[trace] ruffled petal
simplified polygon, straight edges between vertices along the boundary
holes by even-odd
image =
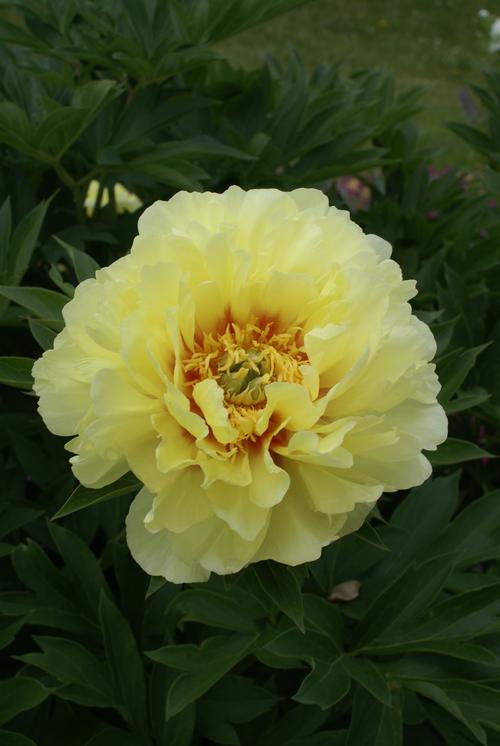
[[[152,507],[153,497],[144,487],[132,502],[126,521],[127,543],[136,562],[150,575],[163,577],[174,583],[185,583],[202,582],[208,580],[210,572],[200,564],[199,560],[203,547],[209,542],[214,530],[213,519],[194,526],[181,534],[176,534],[165,529],[152,534],[145,526],[145,517]]]
[[[319,512],[313,510],[306,493],[300,485],[294,482],[283,501],[272,510],[269,526],[264,540],[253,561],[269,559],[293,566],[318,559],[322,548],[338,537],[340,530],[346,519],[345,515],[338,515],[331,518]]]
[[[175,533],[181,533],[213,516],[214,512],[206,492],[201,486],[202,476],[199,468],[190,467],[170,475],[165,485],[153,500],[152,506],[145,518],[145,526],[149,531],[154,532],[166,529]]]
[[[306,388],[300,384],[275,382],[269,384],[265,387],[266,399],[266,404],[257,422],[256,432],[260,435],[266,432],[272,417],[281,422],[285,422],[288,430],[292,431],[311,428],[323,414],[324,406],[320,403],[313,403]]]
[[[206,379],[197,383],[193,389],[193,399],[200,408],[207,423],[210,427],[215,437],[220,443],[225,444],[235,441],[238,437],[238,431],[230,424],[228,412],[224,405],[224,392],[214,379]]]
[[[252,541],[261,533],[269,518],[269,509],[257,506],[250,498],[249,487],[240,487],[222,482],[218,482],[205,490],[211,503],[214,513],[232,529],[239,536],[247,542]]]

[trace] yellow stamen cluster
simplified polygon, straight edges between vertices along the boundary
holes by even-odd
[[[232,422],[244,438],[251,437],[254,429],[254,421],[265,401],[265,385],[272,382],[302,382],[300,366],[307,362],[307,356],[299,340],[300,328],[293,328],[285,332],[274,332],[275,322],[268,322],[261,326],[254,322],[241,326],[234,322],[226,324],[223,334],[206,333],[196,345],[193,354],[183,363],[188,383],[194,386],[198,381],[208,378],[214,378],[224,390],[224,400]]]

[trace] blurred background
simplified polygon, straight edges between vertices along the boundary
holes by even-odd
[[[492,64],[499,53],[495,48],[493,24],[496,16],[500,16],[499,0],[414,0],[314,0],[308,4],[234,37],[218,46],[229,58],[247,67],[255,67],[268,53],[285,62],[292,46],[311,68],[322,62],[335,63],[341,61],[351,70],[378,68],[393,74],[400,88],[415,86],[424,86],[423,111],[415,118],[422,130],[422,142],[443,148],[438,159],[443,163],[450,160],[466,165],[475,159],[472,150],[445,128],[445,122],[468,119],[473,123],[480,117],[467,85],[481,81],[481,70]]]

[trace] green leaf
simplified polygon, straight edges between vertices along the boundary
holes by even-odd
[[[493,150],[492,143],[489,137],[478,129],[462,123],[449,122],[445,125],[457,135],[463,139],[484,155],[488,156],[491,152]]]
[[[100,565],[94,554],[80,537],[75,533],[55,524],[49,524],[49,530],[53,540],[66,565],[76,580],[78,591],[83,597],[83,603],[88,613],[89,618],[98,619],[98,611],[101,593],[111,594]]]
[[[10,283],[18,285],[22,279],[28,267],[49,205],[51,200],[50,199],[39,204],[22,219],[13,232],[10,244],[11,263],[11,270],[9,280]]]
[[[54,238],[65,250],[71,262],[78,281],[81,282],[89,278],[93,278],[97,270],[100,268],[98,263],[89,255],[84,252],[77,249],[56,236]]]
[[[158,576],[152,576],[149,582],[147,590],[146,589],[145,599],[148,599],[164,586],[168,581],[164,577]]]
[[[105,728],[94,735],[87,741],[85,742],[85,746],[144,746],[144,741],[131,734],[131,733],[120,728],[110,726]]]
[[[303,704],[311,704],[316,705],[323,709],[327,709],[331,707],[335,704],[347,694],[350,688],[350,679],[345,670],[340,659],[331,663],[327,663],[317,660],[313,662],[313,666],[311,672],[306,676],[297,692],[293,697],[293,699]]]
[[[44,351],[52,348],[56,334],[58,333],[38,320],[29,318],[28,321],[30,330],[34,338]]]
[[[359,683],[368,692],[383,705],[389,707],[391,706],[391,693],[386,678],[380,669],[372,662],[365,658],[358,658],[350,656],[345,656],[343,660],[343,665],[349,676]]]
[[[246,723],[255,719],[270,709],[280,698],[262,687],[255,684],[248,677],[227,675],[216,684],[196,703],[197,719],[197,727],[201,735],[218,743],[240,743],[237,732],[233,726],[234,723]],[[189,712],[188,708],[182,712]]]
[[[0,681],[0,726],[9,721],[20,713],[34,708],[41,703],[52,693],[37,680],[23,677],[17,677],[9,679],[4,679]]]
[[[67,577],[52,563],[40,547],[30,540],[27,544],[19,544],[11,555],[16,574],[26,587],[36,592],[36,599],[32,598],[28,606],[24,606],[20,613],[32,612],[31,623],[65,629],[88,635],[91,630],[92,623],[75,604],[74,594],[74,587]]]
[[[304,593],[303,598],[305,613],[305,621],[307,628],[315,629],[330,638],[334,644],[340,649],[342,646],[344,637],[343,618],[338,606],[317,595]]]
[[[9,432],[9,437],[14,452],[25,473],[29,475],[35,484],[45,489],[55,477],[53,466],[55,465],[47,463],[47,453],[38,443],[34,438],[28,438],[16,429],[12,428]]]
[[[27,390],[31,390],[33,385],[33,379],[31,372],[34,363],[34,359],[23,357],[0,357],[0,383],[6,385]]]
[[[436,704],[430,699],[424,699],[423,697],[416,701],[422,709],[424,718],[426,714],[435,730],[437,730],[443,740],[438,742],[437,746],[441,746],[441,743],[446,743],[452,746],[470,746],[476,742],[474,738],[465,726],[446,711]],[[407,690],[405,697],[407,700],[410,693],[417,698],[417,695]]]
[[[33,140],[38,150],[44,153],[47,158],[53,157],[55,161],[61,157],[64,151],[70,145],[73,138],[79,130],[86,113],[84,110],[74,107],[58,105],[55,101],[50,100],[51,110],[36,129],[33,136]]]
[[[197,704],[198,710],[204,709],[213,717],[233,723],[245,723],[253,720],[269,710],[281,699],[278,695],[255,683],[248,677],[229,674],[225,676],[210,689]]]
[[[444,443],[440,445],[435,453],[427,453],[427,456],[433,465],[439,466],[446,465],[459,464],[468,461],[484,458],[496,458],[495,454],[489,453],[474,443],[454,438],[449,438]]]
[[[61,273],[61,272],[55,264],[51,264],[51,267],[48,273],[49,277],[59,290],[69,299],[73,298],[75,289],[73,285],[69,282],[65,281]]]
[[[10,243],[12,224],[12,212],[10,199],[8,196],[4,201],[0,209],[0,276],[4,281],[9,277],[11,260]]]
[[[358,688],[355,693],[349,730],[345,746],[403,746],[403,737],[401,711],[395,707],[385,707],[362,688]]]
[[[440,534],[447,526],[458,505],[459,497],[459,471],[448,476],[428,480],[422,485],[412,490],[397,506],[392,514],[390,524],[380,528],[380,535],[391,551],[385,555],[374,555],[374,566],[370,578],[370,583],[363,587],[364,596],[372,601],[393,583],[400,574],[402,570],[416,560],[424,561],[434,556],[453,552],[453,548],[442,549],[437,541]],[[351,557],[347,555],[345,571],[349,571],[353,561]]]
[[[466,639],[482,631],[483,620],[482,616],[476,616],[479,612],[483,612],[492,606],[495,611],[500,595],[500,582],[462,593],[442,601],[424,614],[419,623],[414,624],[413,639],[420,639],[441,637],[450,638],[455,636]],[[486,628],[490,621],[487,616],[486,622]]]
[[[146,730],[147,715],[146,710],[146,692],[143,665],[134,636],[125,618],[105,593],[101,591],[100,608],[101,627],[107,661],[112,673],[116,701],[121,705],[121,710],[125,719],[138,734],[144,734]]]
[[[500,490],[496,490],[474,501],[458,514],[452,523],[446,529],[439,541],[439,551],[455,551],[461,563],[465,563],[470,566],[476,562],[498,557],[499,553],[498,539],[495,531],[500,523]]]
[[[459,641],[439,638],[439,639],[413,639],[376,644],[368,648],[368,652],[372,655],[393,655],[402,654],[410,652],[418,652],[439,654],[462,660],[478,663],[495,664],[497,661],[496,655],[485,647],[478,645],[468,644],[461,640]]]
[[[30,287],[16,287],[0,286],[0,295],[17,304],[25,308],[44,320],[52,326],[53,324],[61,325],[63,321],[62,316],[62,309],[69,299],[68,297],[60,293],[42,288]]]
[[[431,559],[418,568],[411,564],[381,595],[374,599],[354,634],[353,645],[355,649],[362,649],[374,640],[382,637],[393,636],[394,628],[400,626],[405,621],[414,617],[417,613],[426,608],[441,589],[453,566],[454,554]]]
[[[262,734],[258,742],[259,746],[270,746],[298,744],[302,746],[314,746],[313,740],[315,732],[324,725],[328,718],[329,713],[316,707],[299,705],[285,711],[269,728],[267,732]],[[343,746],[343,741],[338,745],[334,740],[332,746]]]
[[[301,589],[296,576],[290,567],[269,561],[257,563],[254,567],[259,583],[266,594],[285,615],[289,617],[300,630],[304,632],[304,610]]]
[[[442,383],[442,387],[438,398],[441,404],[445,405],[458,390],[470,371],[474,366],[478,357],[491,343],[488,343],[472,348],[466,350],[460,353],[455,353],[451,356],[439,366],[439,376]]]
[[[469,715],[462,702],[455,701],[446,690],[434,683],[423,681],[405,681],[405,686],[425,697],[435,702],[446,711],[466,726],[479,742],[485,746],[487,746],[487,737],[485,732],[477,720]],[[495,690],[489,690],[491,693],[495,692],[496,698],[496,705],[498,710],[498,692]]]
[[[74,90],[73,99],[70,107],[56,106],[41,123],[34,135],[38,150],[49,152],[54,159],[60,159],[63,155],[89,126],[96,117],[120,92],[116,81],[102,79],[85,83]]]
[[[41,669],[58,680],[63,686],[56,690],[57,696],[76,703],[86,707],[113,707],[114,703],[112,690],[108,671],[102,662],[97,659],[91,652],[77,642],[57,637],[49,637],[42,636],[33,638],[43,652],[39,653],[33,653],[17,656],[18,660]]]
[[[20,151],[26,153],[36,159],[38,155],[37,149],[32,146],[32,129],[25,112],[15,103],[8,101],[2,101],[0,104],[0,142]]]
[[[225,157],[243,160],[255,160],[254,156],[239,149],[226,145],[207,135],[200,135],[202,136],[180,141],[172,141],[164,143],[156,148],[156,158],[160,161],[172,159],[191,159],[195,160],[200,158],[212,156],[215,157]]]
[[[4,617],[5,618],[0,618],[0,650],[9,646],[15,638],[18,631],[22,628],[26,621],[26,617],[22,617],[13,622]]]
[[[447,414],[453,414],[467,410],[477,406],[485,402],[491,397],[490,393],[485,390],[478,390],[476,391],[464,392],[449,401],[445,404],[445,410]]]
[[[35,742],[31,739],[19,733],[15,733],[11,731],[1,730],[0,728],[0,741],[2,744],[2,746],[37,746]]]
[[[205,640],[199,647],[191,644],[167,646],[145,653],[154,661],[185,672],[180,674],[173,682],[169,689],[167,697],[167,719],[171,718],[200,697],[250,652],[256,639],[256,635],[250,636],[238,636],[213,637]]]
[[[61,518],[88,507],[129,494],[140,489],[141,485],[135,477],[131,474],[127,474],[122,477],[111,485],[95,489],[88,488],[80,485],[75,489],[65,503],[54,515],[53,519]]]
[[[31,508],[20,507],[8,504],[4,504],[4,510],[0,512],[0,539],[2,539],[14,531],[30,523],[40,516],[43,515],[44,511]]]
[[[255,619],[263,619],[267,614],[266,609],[254,597],[238,588],[233,588],[231,594],[200,588],[185,591],[177,597],[176,607],[183,612],[182,621],[196,621],[214,627],[250,633],[256,630]]]
[[[362,526],[356,533],[357,537],[369,544],[375,547],[384,551],[390,551],[389,547],[386,545],[375,528],[367,521]]]
[[[161,721],[164,727],[164,733],[163,740],[158,739],[158,746],[192,746],[194,733],[197,722],[197,718],[198,704],[193,704],[185,708],[177,715],[166,722],[164,714],[165,705],[163,696],[162,706]]]
[[[296,628],[292,628],[278,634],[264,645],[264,648],[277,655],[310,662],[315,660],[319,661],[330,662],[336,661],[340,654],[339,648],[332,638],[314,630],[307,630],[305,634],[299,632]]]

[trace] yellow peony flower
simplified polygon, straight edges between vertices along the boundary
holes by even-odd
[[[133,213],[143,205],[143,202],[133,193],[129,191],[121,184],[117,183],[114,188],[116,211],[119,215],[126,212]],[[98,181],[92,180],[89,185],[84,203],[84,207],[88,217],[92,216],[96,207],[100,186]],[[109,192],[106,187],[102,193],[101,201],[99,207],[103,207],[109,204]]]
[[[35,363],[33,371],[41,415],[53,433],[77,436],[67,444],[74,474],[85,486],[102,487],[130,470],[145,484],[131,505],[126,534],[132,555],[147,572],[177,582],[205,581],[211,573],[234,573],[250,563],[269,558],[290,566],[316,559],[325,545],[358,528],[381,493],[422,484],[432,470],[421,450],[434,450],[446,437],[447,421],[435,399],[440,387],[431,361],[437,347],[429,328],[412,314],[408,299],[415,295],[415,281],[404,281],[387,242],[364,232],[314,188],[285,193],[272,189],[245,191],[233,186],[222,194],[179,193],[167,202],[157,202],[143,213],[131,252],[80,285],[64,310],[65,328],[57,337],[53,348]]]

